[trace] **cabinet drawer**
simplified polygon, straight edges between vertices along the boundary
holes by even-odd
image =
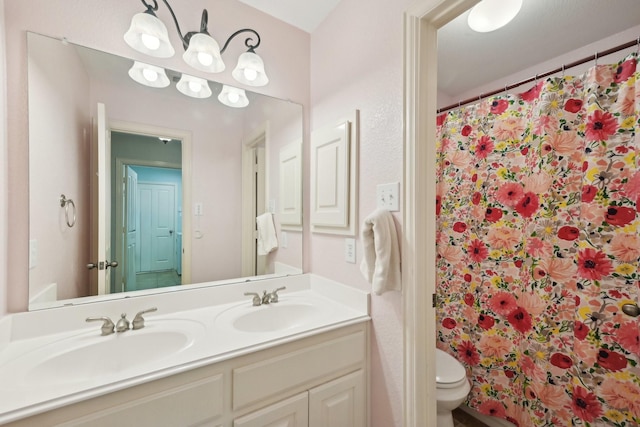
[[[208,420],[215,419],[223,414],[223,375],[219,374],[177,387],[166,390],[160,393],[154,394],[90,414],[84,417],[59,425],[61,427],[107,427],[131,425],[133,419],[137,427],[157,427],[164,426],[168,427],[201,425]]]
[[[358,332],[304,348],[299,350],[234,369],[232,374],[233,382],[233,390],[232,405],[235,410],[298,387],[305,388],[335,373],[340,373],[365,361],[366,339],[363,330]]]

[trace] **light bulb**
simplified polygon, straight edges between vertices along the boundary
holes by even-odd
[[[258,74],[256,70],[252,68],[245,68],[244,71],[244,77],[249,81],[253,81],[257,78]]]
[[[151,35],[145,33],[141,35],[141,40],[144,46],[149,49],[152,50],[157,50],[160,46],[160,40],[158,37]]]
[[[151,82],[155,82],[158,78],[158,74],[156,71],[146,68],[145,67],[142,71],[143,76],[147,81]]]
[[[195,81],[191,80],[193,81],[189,81],[188,85],[190,90],[195,93],[199,93],[202,88],[202,86],[199,82]]]
[[[228,100],[233,104],[237,103],[239,100],[239,94],[236,92],[230,92],[228,95]]]
[[[211,54],[204,52],[198,52],[197,54],[197,58],[200,63],[204,66],[210,66],[213,62],[213,57]]]

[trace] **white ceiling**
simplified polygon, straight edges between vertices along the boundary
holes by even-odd
[[[501,29],[490,33],[475,33],[466,24],[468,12],[438,31],[439,59],[439,90],[451,97],[530,67],[640,24],[640,0],[524,0],[523,8],[513,21]],[[312,33],[341,0],[238,0],[310,33]]]

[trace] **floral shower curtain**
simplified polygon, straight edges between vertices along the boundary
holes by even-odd
[[[640,424],[640,348],[638,320],[621,312],[623,303],[638,303],[640,242],[640,87],[636,53],[613,65],[596,65],[583,75],[547,79],[523,94],[500,96],[438,116],[437,252],[438,346],[465,364],[473,385],[467,404],[480,412],[506,419],[519,426],[636,426]]]

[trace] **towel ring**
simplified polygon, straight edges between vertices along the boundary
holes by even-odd
[[[65,208],[65,216],[67,227],[71,228],[75,225],[76,221],[76,209],[75,204],[71,198],[67,199],[65,195],[61,193],[60,200],[60,206]],[[72,216],[71,221],[69,215],[69,204],[72,208]]]

